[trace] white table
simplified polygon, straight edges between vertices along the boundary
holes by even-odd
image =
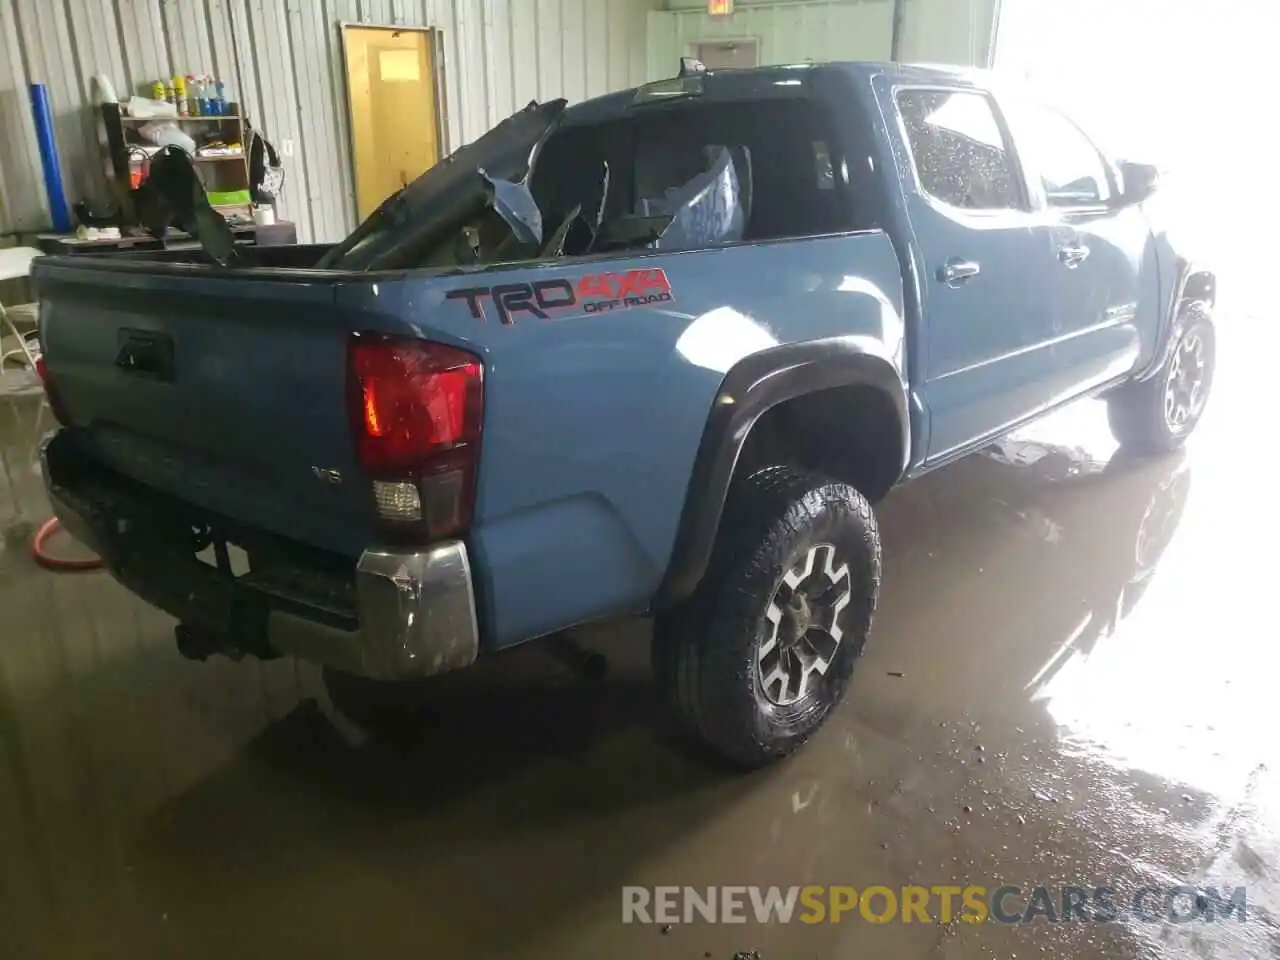
[[[42,255],[40,251],[33,247],[9,247],[0,249],[0,280],[15,279],[29,275],[31,262],[37,257]]]

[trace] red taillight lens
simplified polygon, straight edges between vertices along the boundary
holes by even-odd
[[[40,355],[35,358],[35,369],[43,384],[46,400],[55,418],[60,424],[68,425],[69,421],[54,382],[48,371],[44,357]]]
[[[360,462],[372,479],[410,482],[421,489],[426,508],[421,519],[431,535],[453,534],[469,523],[473,501],[482,417],[483,365],[477,356],[453,347],[427,341],[362,334],[353,336],[349,347],[351,420]],[[439,489],[449,490],[448,504],[439,504]]]

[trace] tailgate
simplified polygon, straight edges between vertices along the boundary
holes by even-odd
[[[356,554],[371,541],[372,517],[367,484],[361,482],[345,404],[349,326],[334,305],[340,275],[298,271],[230,271],[198,266],[50,260],[38,264],[34,275],[40,292],[42,337],[46,365],[65,417],[96,459],[120,473],[233,520],[334,551]]]

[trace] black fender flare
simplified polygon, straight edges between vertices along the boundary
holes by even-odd
[[[1212,304],[1216,299],[1217,278],[1215,272],[1207,266],[1178,257],[1176,280],[1164,320],[1162,337],[1151,363],[1137,379],[1144,380],[1156,375],[1165,365],[1171,352],[1180,339],[1185,325],[1185,317],[1181,308],[1189,293],[1200,294],[1208,293],[1208,301]],[[1199,277],[1208,278],[1203,284],[1197,281]],[[1198,294],[1195,299],[1205,299]]]
[[[907,393],[902,374],[881,343],[862,337],[835,337],[770,347],[740,360],[726,374],[712,404],[696,456],[670,560],[651,606],[658,612],[690,596],[701,581],[709,562],[738,458],[754,424],[769,409],[794,398],[835,387],[868,386],[883,392],[892,401],[901,434],[902,461],[898,475],[904,474],[910,454],[910,422]]]

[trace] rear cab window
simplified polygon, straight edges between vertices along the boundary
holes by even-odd
[[[745,216],[744,241],[760,241],[842,232],[854,229],[853,211],[845,187],[844,162],[823,105],[814,99],[773,97],[769,99],[670,103],[635,108],[624,118],[596,124],[567,126],[552,136],[543,149],[534,171],[531,190],[548,222],[584,201],[600,203],[598,187],[593,199],[587,185],[599,183],[604,162],[609,166],[609,187],[604,200],[604,220],[642,214],[653,201],[697,176],[705,168],[708,148],[725,147],[732,157]]]
[[[975,90],[934,88],[901,88],[895,92],[895,103],[900,117],[919,190],[937,203],[956,210],[968,212],[1027,210],[1028,203],[1017,161],[990,95]]]

